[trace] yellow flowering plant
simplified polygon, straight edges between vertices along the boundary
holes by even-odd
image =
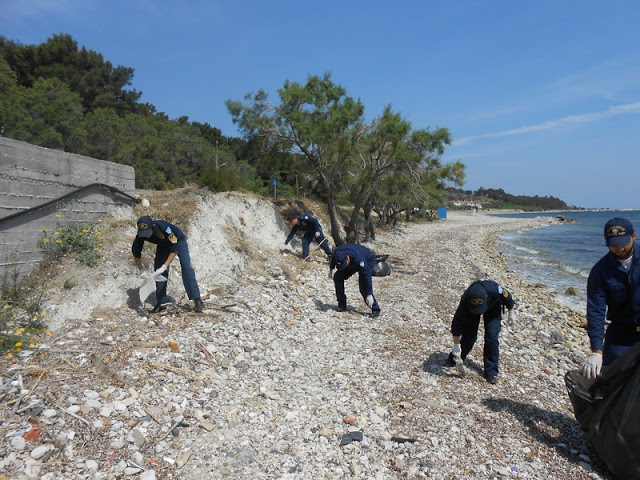
[[[51,235],[45,228],[39,242],[39,246],[47,260],[58,260],[64,257],[69,256],[75,259],[84,265],[95,266],[100,256],[100,248],[103,238],[101,232],[94,230],[91,225],[83,224],[69,224],[58,227],[60,228]]]

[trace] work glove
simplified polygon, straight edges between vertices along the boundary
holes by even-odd
[[[160,275],[164,273],[167,269],[168,268],[164,265],[163,265],[157,269],[154,273],[154,275]]]
[[[454,358],[455,361],[461,360],[461,349],[460,344],[454,344],[452,351],[452,354]]]
[[[461,349],[460,344],[454,344],[451,355],[453,356],[453,360],[455,364],[457,370],[461,376],[465,376],[466,374],[465,370],[461,356]]]
[[[319,238],[320,234],[319,230],[318,232],[317,230],[315,233],[315,238]]]
[[[583,365],[582,373],[587,379],[596,378],[600,373],[602,366],[603,357],[601,353],[592,353],[586,360]]]
[[[371,308],[373,307],[374,301],[374,300],[372,295],[368,295],[366,298],[366,304]]]
[[[508,313],[507,324],[510,326],[514,326],[515,324],[516,318],[516,314],[515,309],[512,309],[508,311]]]
[[[144,268],[140,268],[142,269],[139,269],[139,276],[144,279],[145,279],[149,276]]]

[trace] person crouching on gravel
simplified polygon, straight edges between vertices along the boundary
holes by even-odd
[[[330,263],[329,278],[333,277],[338,305],[337,311],[342,312],[347,311],[347,298],[345,292],[345,280],[349,278],[358,271],[359,277],[359,290],[365,302],[372,310],[371,317],[376,319],[380,314],[380,307],[373,293],[372,276],[373,269],[376,263],[375,254],[367,248],[358,244],[347,244],[339,246],[335,249],[331,258]],[[333,273],[333,268],[337,269],[334,276]]]
[[[509,292],[494,281],[488,280],[474,282],[466,289],[462,296],[452,321],[451,330],[453,337],[453,349],[446,361],[445,365],[449,367],[457,366],[463,372],[462,362],[471,351],[477,339],[480,318],[482,314],[484,321],[484,346],[483,357],[485,379],[492,384],[496,384],[498,380],[499,366],[499,336],[501,328],[502,309],[505,307],[509,310],[508,323],[513,325],[515,321],[515,302]]]
[[[286,245],[291,241],[298,230],[302,230],[304,233],[302,240],[302,258],[306,260],[309,255],[309,248],[311,241],[316,241],[326,254],[329,257],[333,254],[326,238],[323,233],[322,227],[319,222],[315,217],[308,215],[299,216],[289,215],[286,220],[291,228],[291,230],[284,243]]]
[[[156,296],[157,302],[152,312],[156,313],[162,310],[172,303],[167,296],[167,285],[170,265],[176,256],[178,255],[181,267],[183,283],[189,299],[194,300],[196,312],[203,312],[204,306],[191,262],[186,236],[179,228],[164,220],[153,220],[148,216],[143,216],[137,220],[137,234],[132,245],[132,254],[142,277],[145,273],[141,258],[145,242],[156,244],[156,252],[154,262],[154,274],[160,274],[165,277],[167,281],[156,282]]]

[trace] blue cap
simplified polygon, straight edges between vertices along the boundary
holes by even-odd
[[[630,221],[624,218],[615,217],[607,222],[604,228],[604,235],[607,247],[614,246],[628,245],[631,241],[634,230],[633,226]]]
[[[336,250],[333,255],[332,261],[333,265],[335,265],[337,271],[339,271],[344,270],[347,266],[347,253],[341,250]]]
[[[480,315],[484,313],[487,309],[487,295],[486,291],[483,286],[479,283],[475,283],[471,285],[467,291],[467,303],[469,312],[475,315]]]
[[[151,217],[147,216],[143,216],[138,219],[137,224],[138,231],[137,235],[138,237],[147,238],[151,236],[152,230],[152,221]]]

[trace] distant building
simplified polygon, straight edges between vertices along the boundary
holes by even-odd
[[[457,200],[452,202],[452,205],[458,207],[467,207],[471,208],[482,209],[482,204],[479,203],[472,200]]]

